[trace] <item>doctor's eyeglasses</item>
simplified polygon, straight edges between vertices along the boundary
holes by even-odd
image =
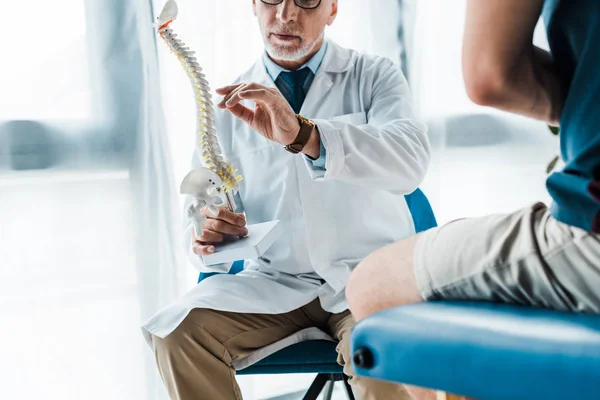
[[[299,8],[310,10],[318,8],[322,0],[294,0],[294,2]],[[272,5],[277,5],[281,4],[284,0],[261,0],[263,4]]]

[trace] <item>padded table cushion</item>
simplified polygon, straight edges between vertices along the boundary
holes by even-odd
[[[600,399],[600,316],[567,313],[538,309],[486,303],[440,303],[417,304],[385,310],[361,321],[353,330],[352,343],[356,371],[360,375],[427,387],[486,400],[551,399]]]

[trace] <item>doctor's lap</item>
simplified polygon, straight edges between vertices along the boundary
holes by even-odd
[[[324,311],[317,299],[309,304],[291,312],[283,314],[253,314],[235,313],[206,309],[193,309],[178,328],[164,339],[154,337],[156,357],[160,372],[168,391],[173,398],[190,399],[242,399],[242,394],[234,379],[233,362],[247,356],[263,347],[309,327],[319,327],[338,341],[338,363],[344,366],[344,373],[350,377],[354,375],[351,364],[350,345],[350,333],[355,321],[349,311],[333,314]],[[351,380],[354,393],[357,399],[396,399],[409,398],[402,387],[395,384],[354,377]]]

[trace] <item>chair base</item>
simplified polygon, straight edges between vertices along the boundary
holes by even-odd
[[[348,377],[343,374],[329,374],[319,373],[311,385],[302,400],[316,400],[323,391],[323,390],[327,384],[326,391],[322,400],[331,400],[333,392],[334,383],[342,380],[349,400],[355,400],[353,393],[348,381]]]

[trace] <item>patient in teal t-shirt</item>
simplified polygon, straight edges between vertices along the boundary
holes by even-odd
[[[463,70],[466,88],[471,99],[479,104],[541,120],[551,125],[560,125],[561,152],[566,166],[562,171],[552,174],[546,182],[553,201],[551,205],[536,203],[512,213],[458,220],[382,248],[362,261],[353,272],[347,285],[346,294],[355,319],[360,320],[383,309],[423,301],[454,301],[458,300],[500,302],[578,312],[600,313],[600,0],[468,0],[463,49]],[[546,25],[550,52],[536,47],[531,40],[541,15]],[[413,388],[413,393],[418,398],[418,391]]]

